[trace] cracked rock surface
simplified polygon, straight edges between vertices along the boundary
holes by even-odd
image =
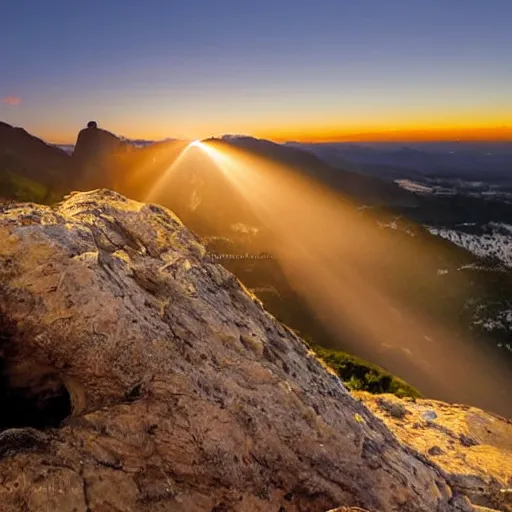
[[[393,433],[406,445],[412,448],[441,470],[452,488],[468,496],[474,505],[485,507],[479,510],[497,510],[507,512],[512,512],[512,421],[474,407],[446,403],[428,399],[402,400],[392,395],[375,396],[364,392],[357,392],[353,394],[361,399],[377,417],[381,418]],[[393,414],[396,409],[403,410],[401,415]]]
[[[130,201],[112,191],[103,190],[71,195],[56,208],[30,204],[0,205],[0,349],[2,428],[0,435],[0,510],[39,512],[200,511],[323,512],[331,509],[350,510],[421,512],[474,510],[463,493],[449,484],[444,473],[402,443],[315,358],[301,339],[270,316],[229,272],[210,260],[199,240],[167,209]]]

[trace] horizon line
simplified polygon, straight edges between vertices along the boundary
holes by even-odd
[[[292,142],[317,144],[324,143],[416,143],[439,142],[471,142],[475,143],[496,142],[512,142],[512,125],[495,125],[471,128],[461,127],[433,128],[409,128],[374,130],[342,131],[332,130],[314,133],[305,131],[302,133],[298,132],[271,130],[267,131],[261,130],[246,133],[234,131],[222,133],[212,133],[204,137],[177,136],[155,136],[151,137],[121,135],[101,126],[101,128],[111,132],[120,138],[152,142],[161,142],[167,140],[204,140],[208,138],[239,137],[250,137],[280,143]],[[76,141],[76,135],[63,137],[38,135],[26,130],[30,134],[54,145],[74,145]],[[9,125],[18,128],[25,128],[13,125]]]

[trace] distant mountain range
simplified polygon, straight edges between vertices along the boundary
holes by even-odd
[[[357,171],[384,177],[405,178],[419,175],[452,177],[478,180],[484,176],[486,180],[496,180],[509,179],[512,175],[512,142],[481,143],[471,142],[440,142],[438,143],[413,143],[409,144],[383,143],[354,144],[348,143],[287,143],[292,147],[308,150],[331,165],[344,168],[348,165],[356,165]]]
[[[310,178],[315,179],[333,189],[343,193],[356,200],[376,205],[394,205],[399,204],[413,206],[416,201],[415,196],[401,189],[394,183],[390,183],[378,177],[370,176],[357,172],[353,165],[349,165],[335,167],[305,148],[284,144],[279,144],[266,140],[243,136],[231,136],[227,138],[223,138],[223,142],[259,156],[281,163]]]
[[[123,174],[121,167],[130,168],[134,162],[153,153],[161,153],[162,148],[181,142],[171,139],[156,141],[118,137],[104,130],[97,129],[96,134],[90,142],[73,145],[55,145],[46,143],[21,129],[2,123],[0,135],[0,158],[2,158],[0,169],[4,173],[8,171],[39,182],[57,191],[61,189],[79,184],[80,167],[85,166],[84,162],[78,162],[86,156],[98,166],[101,152],[101,159],[110,158],[109,165],[114,165],[111,159],[115,152],[117,174]],[[225,136],[221,142],[239,147],[259,155],[291,166],[317,180],[358,199],[377,204],[392,204],[398,202],[415,202],[414,196],[401,189],[396,185],[346,169],[335,168],[306,150],[244,136]],[[105,150],[106,138],[117,145],[117,151]],[[168,165],[173,162],[171,153],[168,161],[161,164]],[[89,175],[93,172],[88,161]],[[136,150],[145,151],[139,154]],[[88,133],[84,129],[81,133]],[[107,165],[104,161],[101,166]]]
[[[366,143],[362,144],[344,143],[310,143],[286,142],[283,146],[311,153],[330,166],[354,172],[374,175],[385,178],[407,178],[420,175],[434,176],[438,175],[471,178],[479,178],[484,172],[486,180],[509,178],[512,174],[512,142],[433,142],[400,144],[396,143]],[[261,147],[265,143],[273,145],[281,145],[262,139],[258,139],[245,135],[226,134],[219,139],[235,145],[246,146],[249,141],[259,141]],[[137,148],[143,148],[158,143],[176,140],[171,138],[159,140],[133,139],[118,137],[122,142]],[[68,154],[72,154],[75,144],[53,144]]]
[[[126,144],[130,145],[136,148],[141,148],[148,147],[152,145],[157,143],[173,141],[178,139],[171,138],[167,138],[159,140],[136,139],[132,139],[119,136],[119,140]],[[71,155],[73,152],[76,144],[55,144],[49,143]]]

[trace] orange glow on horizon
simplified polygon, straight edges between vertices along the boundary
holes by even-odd
[[[163,127],[157,132],[149,132],[125,133],[118,129],[114,129],[107,126],[101,127],[128,138],[160,141],[170,137],[183,140],[205,139],[213,136],[217,137],[227,134],[237,133],[280,142],[294,141],[301,142],[418,142],[451,141],[512,142],[512,123],[498,125],[462,126],[434,126],[421,127],[416,126],[395,128],[378,128],[372,127],[364,128],[320,127],[266,128],[260,127],[231,128],[227,126],[221,129],[198,128],[195,136],[175,137]],[[33,134],[56,144],[74,144],[76,140],[76,134],[51,133]]]
[[[512,126],[504,126],[500,127],[456,128],[405,129],[395,129],[364,131],[339,131],[335,130],[315,133],[301,132],[277,132],[266,136],[262,133],[262,138],[268,138],[280,142],[290,141],[319,143],[324,142],[423,142],[446,141],[478,141],[482,142],[497,141],[503,142],[512,141]]]

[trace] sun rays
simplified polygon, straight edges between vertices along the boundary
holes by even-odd
[[[146,201],[150,201],[155,200],[156,195],[161,192],[162,188],[165,188],[168,181],[172,179],[172,175],[175,171],[183,162],[187,156],[188,152],[193,149],[198,147],[200,143],[199,141],[192,141],[182,149],[178,155],[175,159],[169,166],[165,172],[160,176],[149,190],[146,197]]]
[[[493,370],[480,355],[480,349],[470,340],[460,340],[449,326],[436,322],[412,301],[406,299],[408,292],[416,296],[430,276],[437,276],[437,247],[430,247],[425,241],[405,236],[399,237],[391,230],[383,229],[374,218],[361,214],[350,201],[293,168],[259,156],[221,140],[192,141],[152,187],[149,197],[157,197],[172,180],[173,174],[179,169],[186,172],[194,153],[199,150],[210,162],[203,162],[203,173],[220,173],[252,211],[260,226],[272,233],[273,245],[261,248],[272,252],[293,288],[303,297],[335,338],[343,339],[347,348],[384,366],[430,394],[452,398],[451,389],[457,389],[458,396],[465,392],[474,401],[480,396],[488,396],[500,388],[496,383],[502,376],[495,365]],[[392,253],[401,272],[395,276],[386,273],[386,259]],[[434,280],[425,294],[442,294],[442,283]],[[460,280],[460,290],[454,290],[454,294],[463,293],[465,283]],[[219,213],[206,210],[204,215]],[[469,375],[480,374],[476,380]]]

